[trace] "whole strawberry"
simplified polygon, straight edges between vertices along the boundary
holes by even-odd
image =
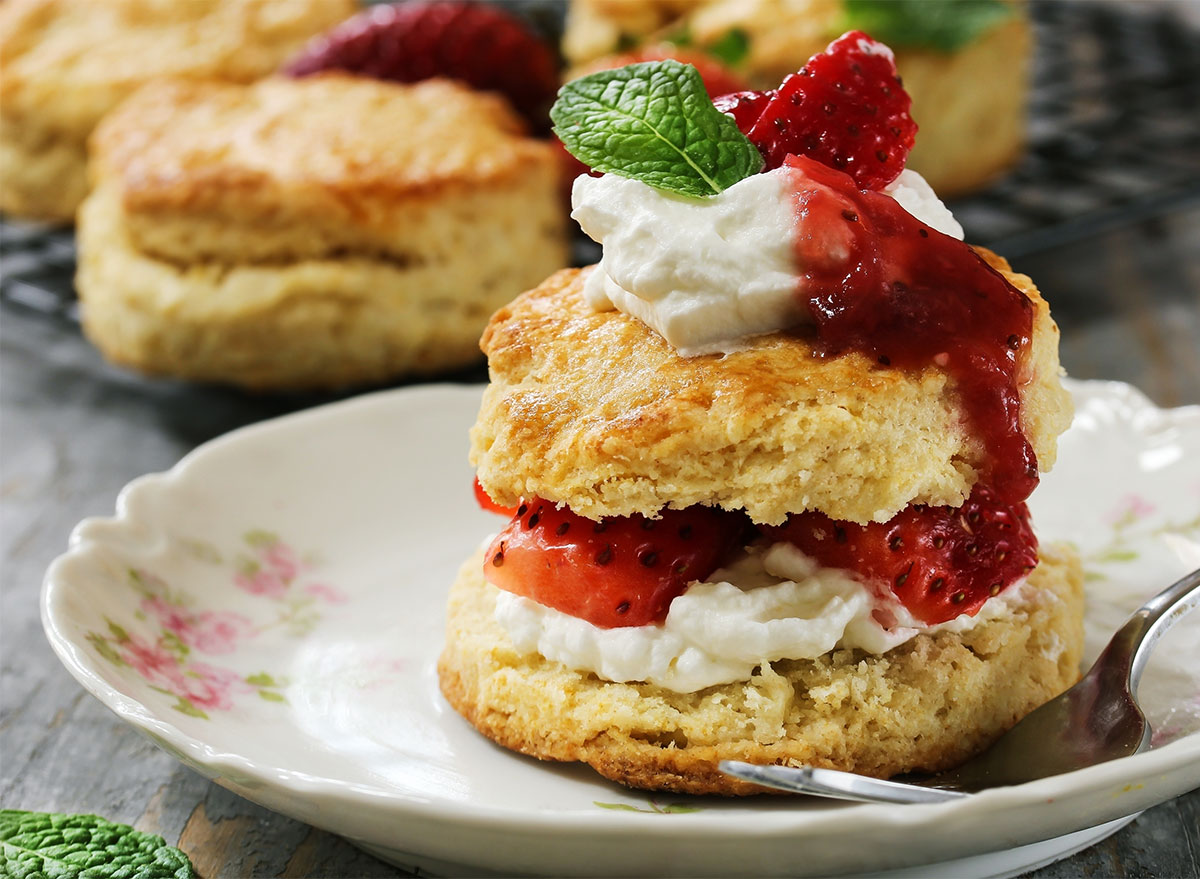
[[[555,54],[519,18],[487,2],[413,2],[377,5],[349,19],[326,34],[314,38],[284,69],[289,75],[300,76],[337,69],[382,79],[411,83],[434,77],[457,79],[478,89],[501,92],[538,132],[549,129],[548,110],[559,85]]]
[[[914,142],[917,126],[909,112],[911,101],[898,76],[890,48],[855,30],[834,41],[824,53],[813,56],[799,72],[788,76],[774,93],[730,95],[720,99],[730,106],[717,106],[730,113],[764,157],[766,171],[782,166],[788,154],[804,155],[850,175],[861,189],[883,189],[901,173]]]
[[[887,522],[864,525],[833,520],[818,511],[792,515],[784,526],[765,529],[773,539],[790,542],[824,566],[849,570],[880,588],[890,590],[917,620],[930,625],[947,621],[963,613],[975,614],[987,599],[1009,587],[1037,565],[1037,542],[1030,525],[1025,503],[1005,504],[990,489],[978,485],[961,508],[911,506]]]

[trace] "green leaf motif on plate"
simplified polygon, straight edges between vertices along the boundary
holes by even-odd
[[[625,811],[649,814],[686,814],[702,811],[701,807],[678,802],[661,804],[652,799],[648,801],[649,809],[625,803],[609,803],[598,801],[593,801],[594,805],[600,808],[615,811]]]

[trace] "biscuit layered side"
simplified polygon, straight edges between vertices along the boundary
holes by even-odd
[[[913,102],[913,116],[922,131],[907,166],[921,173],[943,198],[977,189],[997,177],[1018,160],[1024,145],[1024,116],[1033,36],[1026,14],[1015,4],[1012,19],[997,25],[953,53],[896,46],[896,63]],[[602,57],[618,53],[632,41],[653,43],[686,32],[693,46],[713,45],[735,29],[746,36],[747,55],[736,67],[753,88],[773,88],[829,42],[843,28],[841,0],[768,0],[751,3],[730,3],[713,0],[571,0],[563,42],[564,56],[579,71]]]
[[[269,79],[251,86],[173,81],[147,86],[124,104],[94,133],[91,170],[94,191],[81,212],[79,285],[86,332],[110,359],[145,371],[259,387],[326,387],[462,366],[478,359],[477,337],[491,311],[566,262],[565,223],[558,198],[558,160],[552,146],[526,137],[522,123],[500,99],[440,80],[407,86],[327,74],[302,80]]]
[[[1024,715],[1077,680],[1082,647],[1082,575],[1075,554],[1049,548],[1010,615],[986,621],[968,632],[923,634],[880,656],[839,649],[813,660],[787,660],[762,664],[749,679],[684,694],[645,683],[615,683],[515,649],[493,616],[497,590],[483,580],[479,553],[464,565],[450,595],[446,647],[438,664],[441,687],[449,702],[480,731],[503,746],[544,760],[585,762],[610,779],[635,787],[699,794],[754,794],[764,790],[721,774],[716,767],[719,760],[834,768],[883,777],[910,771],[935,771],[955,765],[988,745]]]
[[[310,38],[351,15],[358,8],[354,0],[194,0],[185,3],[142,0],[6,0],[0,6],[0,52],[5,68],[0,84],[0,162],[4,179],[0,191],[0,209],[10,214],[43,219],[70,220],[86,192],[86,140],[100,118],[145,82],[165,76],[196,79],[214,78],[232,82],[250,82],[275,71]]]
[[[485,491],[499,503],[515,506],[521,497],[540,497],[592,519],[703,505],[745,510],[756,524],[779,524],[790,513],[816,509],[835,519],[857,522],[886,521],[910,504],[959,506],[975,484],[987,457],[982,442],[972,434],[953,380],[935,365],[915,371],[884,367],[855,352],[827,358],[816,356],[810,338],[786,333],[764,336],[734,354],[683,358],[642,322],[617,312],[592,312],[580,295],[584,270],[561,271],[496,314],[482,340],[492,374],[472,436],[471,458]],[[1057,435],[1069,425],[1072,407],[1059,379],[1058,330],[1035,286],[996,255],[980,253],[1035,305],[1032,342],[1018,366],[1023,428],[1043,470],[1054,464]]]

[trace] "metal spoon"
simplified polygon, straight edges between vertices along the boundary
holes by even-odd
[[[957,768],[928,777],[886,781],[835,770],[750,764],[738,761],[720,761],[720,771],[745,781],[791,792],[862,801],[905,804],[943,802],[989,788],[1019,784],[1076,770],[1136,753],[1148,748],[1152,731],[1134,696],[1151,650],[1161,636],[1191,610],[1200,605],[1200,569],[1196,569],[1145,603],[1117,632],[1087,673],[1076,685],[1026,716],[986,751]]]

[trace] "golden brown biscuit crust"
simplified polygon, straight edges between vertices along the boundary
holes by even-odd
[[[119,187],[126,224],[135,246],[149,254],[172,261],[265,262],[358,254],[418,263],[436,256],[431,248],[456,249],[459,243],[428,234],[435,216],[449,212],[466,226],[480,210],[469,200],[489,192],[506,199],[522,190],[529,177],[556,174],[559,158],[551,144],[526,137],[523,123],[501,98],[439,79],[406,86],[337,73],[298,79],[272,78],[247,86],[208,82],[162,82],[144,87],[104,121],[92,138],[94,180],[110,179]]]
[[[126,231],[118,193],[108,184],[93,191],[80,210],[78,288],[85,332],[109,360],[150,374],[232,384],[259,390],[331,388],[386,381],[401,375],[425,375],[479,362],[478,334],[492,311],[525,286],[562,264],[567,257],[553,173],[527,181],[508,205],[492,204],[469,227],[444,217],[434,225],[458,243],[460,256],[433,254],[415,266],[371,257],[348,256],[336,259],[305,259],[277,264],[195,262],[184,266],[151,257],[133,246]],[[539,217],[555,228],[549,235]]]
[[[4,160],[0,210],[23,216],[69,221],[85,191],[85,142],[98,120],[142,84],[158,77],[211,78],[247,83],[275,71],[311,37],[350,16],[358,9],[353,0],[52,0],[6,0],[0,4],[0,55],[5,69],[0,81],[0,154]],[[46,157],[47,150],[54,152],[53,165]]]
[[[586,762],[606,777],[632,787],[700,794],[752,794],[763,789],[722,776],[715,767],[720,759],[833,768],[882,777],[915,770],[935,771],[953,766],[982,749],[1031,710],[1075,682],[1082,650],[1082,578],[1077,557],[1063,548],[1047,548],[1012,616],[986,621],[967,633],[922,635],[881,656],[839,650],[812,661],[782,661],[763,666],[751,680],[682,694],[646,684],[611,683],[534,655],[517,654],[492,615],[495,590],[482,579],[482,558],[478,553],[462,569],[449,597],[446,646],[438,665],[441,688],[449,703],[481,732],[503,746],[545,760]]]
[[[836,519],[883,522],[911,503],[958,506],[970,491],[984,456],[983,446],[967,431],[953,382],[934,365],[914,373],[880,365],[857,353],[822,360],[804,338],[786,333],[762,337],[746,349],[731,354],[683,358],[642,322],[614,311],[593,312],[581,298],[584,269],[562,271],[495,314],[482,339],[492,375],[472,437],[471,460],[486,491],[500,504],[515,506],[521,497],[543,497],[588,517],[654,515],[662,508],[703,504],[746,510],[755,522],[776,524],[789,513],[816,508]],[[1036,308],[1032,352],[1020,366],[1024,429],[1044,470],[1054,462],[1057,435],[1070,423],[1072,405],[1058,378],[1057,329],[1034,284],[985,251],[982,255],[1030,298]]]
[[[943,198],[980,188],[1006,171],[1020,157],[1024,142],[1024,117],[1032,34],[1024,4],[1013,4],[1013,17],[953,53],[894,46],[897,66],[913,102],[913,115],[921,128],[907,166],[921,173]],[[841,0],[758,0],[732,3],[721,0],[572,0],[562,46],[569,62],[580,70],[600,57],[613,54],[627,38],[655,41],[686,30],[695,46],[711,45],[736,28],[748,36],[748,55],[737,67],[754,88],[773,88],[843,31]]]
[[[148,372],[266,389],[337,387],[442,371],[479,361],[478,336],[492,311],[567,262],[566,221],[560,198],[560,168],[555,148],[523,136],[521,123],[501,100],[449,82],[431,81],[409,86],[335,74],[301,79],[270,79],[248,86],[211,82],[165,81],[147,85],[106,119],[94,134],[91,172],[95,188],[80,211],[78,276],[85,331],[110,360]]]

